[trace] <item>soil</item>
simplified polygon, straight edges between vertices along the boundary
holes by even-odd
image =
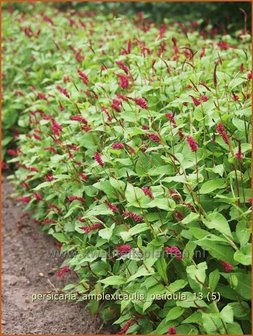
[[[32,294],[38,294],[55,293],[73,279],[73,275],[66,273],[63,279],[59,279],[56,274],[64,260],[57,254],[57,248],[54,240],[42,232],[26,212],[24,212],[24,207],[16,203],[11,195],[13,191],[9,182],[3,176],[2,187],[2,334],[86,334],[107,333],[100,328],[101,322],[90,314],[84,303],[74,303],[66,300],[62,301],[32,301]]]

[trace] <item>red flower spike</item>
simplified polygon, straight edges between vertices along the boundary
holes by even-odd
[[[88,180],[88,176],[84,173],[83,172],[79,174],[79,175],[83,181],[87,181]]]
[[[8,149],[7,152],[7,154],[14,157],[18,156],[18,150]]]
[[[67,90],[61,86],[59,85],[56,86],[56,87],[58,91],[64,95],[68,98],[70,98],[70,96]]]
[[[159,142],[161,141],[159,136],[153,133],[149,133],[148,135],[147,133],[147,137],[151,140],[157,143],[161,143]]]
[[[182,213],[178,211],[175,212],[175,217],[178,221],[182,221],[184,217]]]
[[[114,212],[119,212],[119,210],[116,205],[112,203],[106,202],[107,205],[109,209],[110,209]]]
[[[101,153],[96,152],[94,156],[94,160],[102,167],[104,166],[104,163],[100,154]]]
[[[232,48],[228,43],[224,41],[221,41],[217,43],[218,47],[222,50],[227,50],[231,48]]]
[[[134,220],[136,222],[142,222],[143,220],[143,218],[135,213],[133,212],[126,211],[123,213],[126,218],[130,218]]]
[[[167,254],[170,254],[175,255],[177,260],[182,260],[183,256],[181,251],[180,251],[178,247],[174,246],[170,247],[165,247],[165,249],[164,249]]]
[[[206,102],[210,99],[205,95],[200,95],[200,99],[202,102]]]
[[[129,101],[129,98],[127,96],[123,95],[120,93],[116,93],[116,95],[119,99],[124,101],[127,102]]]
[[[44,150],[48,151],[54,154],[57,154],[57,151],[54,147],[50,146],[48,147],[44,147]]]
[[[253,71],[252,71],[248,73],[247,78],[248,80],[252,80],[253,78]]]
[[[71,195],[67,197],[67,200],[70,202],[77,200],[78,201],[83,202],[86,200],[82,197],[77,196],[73,195]]]
[[[60,268],[60,270],[56,273],[57,277],[61,278],[63,277],[65,273],[67,273],[71,272],[71,269],[67,266],[63,266],[65,267]]]
[[[126,333],[130,327],[135,322],[134,319],[130,319],[132,320],[127,321],[122,328],[118,334],[119,334],[121,335]]]
[[[36,192],[34,195],[35,199],[38,201],[42,201],[43,199],[43,198],[40,193]]]
[[[87,120],[83,117],[79,115],[74,115],[73,117],[72,115],[70,119],[73,121],[78,121],[82,123],[87,124]]]
[[[25,203],[29,203],[31,199],[31,197],[29,196],[22,196],[24,197],[20,197],[19,196],[18,201]]]
[[[224,261],[220,261],[221,265],[224,267],[224,271],[227,272],[231,272],[233,270],[233,266],[230,264]]]
[[[181,196],[178,192],[178,191],[174,189],[170,189],[168,190],[173,199],[173,200],[178,201],[176,200],[181,200]]]
[[[119,255],[121,256],[130,252],[132,248],[131,247],[129,244],[123,244],[125,245],[121,245],[117,247],[118,256]]]
[[[134,98],[135,103],[139,106],[144,109],[147,109],[148,108],[148,104],[146,100],[143,98],[136,98],[135,100]]]
[[[127,89],[129,86],[129,81],[127,76],[120,74],[117,75],[119,79],[119,83],[118,83],[121,88],[123,89]]]
[[[121,61],[117,61],[115,62],[117,66],[118,65],[120,69],[122,69],[127,75],[129,72],[129,68]]]
[[[191,97],[193,102],[196,107],[200,105],[201,103],[202,102],[198,99],[192,96]]]
[[[175,128],[177,126],[176,122],[174,118],[174,115],[171,113],[166,113],[165,115],[173,125]]]
[[[41,92],[40,91],[37,95],[37,99],[42,100],[47,100],[47,98],[45,94]]]
[[[59,123],[55,122],[57,121],[53,119],[51,121],[51,130],[54,134],[55,136],[59,136],[62,130],[62,128]]]
[[[75,52],[75,58],[77,62],[81,63],[85,58],[82,54],[82,51],[81,50],[77,50],[79,51]]]
[[[147,195],[150,199],[154,199],[153,193],[152,192],[150,188],[148,187],[142,187],[142,190],[146,196]]]
[[[168,332],[169,335],[175,335],[176,333],[176,329],[173,327],[169,327]]]
[[[89,80],[86,74],[79,69],[77,71],[79,75],[79,76],[85,85],[88,85],[89,84]]]
[[[235,155],[236,158],[240,161],[244,160],[243,159],[243,156],[241,151],[239,150]]]
[[[234,101],[239,101],[239,96],[235,94],[232,92],[232,97]]]
[[[184,135],[182,131],[180,130],[178,130],[178,134],[180,139],[183,140],[184,139]]]
[[[47,175],[43,178],[47,181],[50,182],[56,179],[55,178],[53,175]]]
[[[124,149],[124,144],[120,143],[114,143],[113,145],[112,143],[112,148],[115,149]]]
[[[216,130],[220,135],[223,139],[226,144],[229,144],[229,138],[226,131],[224,127],[220,122],[217,126]]]
[[[112,100],[112,104],[111,106],[115,111],[120,112],[121,112],[122,105],[122,101],[118,99],[116,99],[116,98]]]
[[[187,142],[191,150],[191,151],[196,152],[198,149],[198,145],[194,138],[192,136],[188,136],[187,138]]]

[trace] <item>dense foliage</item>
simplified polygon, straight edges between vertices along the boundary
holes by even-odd
[[[13,144],[13,148],[8,148],[9,165],[17,167],[13,179],[19,194],[18,199],[26,204],[42,228],[59,241],[61,252],[70,252],[58,274],[62,276],[70,270],[78,275],[79,283],[67,285],[65,290],[77,293],[80,301],[85,299],[84,294],[114,294],[126,297],[88,301],[91,311],[99,314],[105,323],[114,323],[122,333],[155,334],[250,334],[250,266],[251,262],[250,229],[251,198],[250,185],[251,144],[250,109],[251,78],[250,37],[245,30],[236,32],[236,37],[220,35],[211,26],[199,34],[199,22],[180,24],[168,20],[160,26],[141,14],[131,19],[121,16],[101,15],[90,12],[60,12],[50,7],[40,12],[21,13],[17,11],[5,11],[3,17],[4,40],[3,61],[3,75],[4,97],[3,112],[4,146]],[[13,143],[13,131],[18,146]]]

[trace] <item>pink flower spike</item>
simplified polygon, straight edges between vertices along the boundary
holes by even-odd
[[[235,155],[238,160],[241,161],[243,160],[243,156],[241,152],[242,151],[238,151]]]
[[[87,124],[87,120],[83,117],[80,115],[74,115],[73,117],[72,115],[70,119],[73,121],[79,121],[79,122]]]
[[[107,205],[110,210],[112,210],[112,212],[119,212],[119,210],[116,205],[112,203],[106,202]]]
[[[118,99],[116,99],[116,98],[112,100],[112,104],[111,106],[115,111],[120,112],[121,112],[122,105],[122,101]]]
[[[194,138],[192,136],[188,136],[187,138],[187,142],[191,150],[191,151],[196,152],[198,149],[198,145]]]
[[[225,129],[223,125],[224,124],[219,123],[217,126],[216,130],[220,135],[223,139],[226,144],[229,144],[229,138]]]
[[[72,202],[76,200],[82,202],[83,202],[86,200],[82,197],[77,196],[73,195],[71,195],[67,197],[67,200],[70,202]]]
[[[119,86],[123,89],[127,89],[129,86],[129,81],[127,76],[120,74],[117,75],[119,79]]]
[[[43,198],[40,193],[36,192],[34,195],[35,199],[38,201],[42,201],[43,199]]]
[[[233,270],[233,266],[230,264],[224,261],[220,261],[221,265],[224,267],[224,271],[227,272],[227,273],[232,271]]]
[[[148,187],[142,187],[142,190],[146,196],[147,195],[150,199],[154,199],[153,193],[152,192],[150,188]]]
[[[120,143],[114,143],[113,145],[112,143],[112,148],[115,149],[124,149],[124,144]]]
[[[176,256],[176,259],[181,260],[182,260],[183,256],[181,251],[180,251],[178,247],[174,246],[170,247],[165,247],[165,249],[164,249],[167,254],[171,254]]]
[[[63,277],[65,273],[71,272],[71,269],[67,266],[63,266],[65,267],[60,268],[60,270],[56,273],[57,277],[61,278]]]
[[[133,212],[126,211],[123,213],[126,218],[130,218],[134,220],[136,222],[142,222],[143,220],[143,218],[135,213]]]
[[[161,143],[159,142],[161,141],[159,136],[153,133],[149,133],[148,135],[147,133],[147,137],[151,140],[157,143]]]
[[[121,61],[117,61],[115,62],[119,67],[121,69],[127,74],[129,73],[129,68]]]
[[[104,166],[104,163],[100,154],[101,153],[96,152],[94,156],[94,160],[102,167]]]
[[[117,247],[118,255],[122,256],[123,255],[129,253],[131,250],[131,246],[128,244],[123,244],[125,245],[121,245]]]
[[[193,102],[196,107],[200,105],[201,103],[202,102],[198,99],[192,96],[191,97]]]
[[[85,85],[88,85],[89,84],[89,80],[86,74],[79,69],[77,71],[79,75],[79,76]]]
[[[169,335],[175,335],[176,333],[176,329],[173,327],[169,327],[168,332]]]
[[[139,106],[144,109],[147,109],[148,108],[148,104],[146,100],[143,98],[136,98],[135,100],[134,98],[135,103]]]
[[[24,197],[20,197],[19,196],[18,201],[25,203],[29,203],[31,199],[31,197],[29,196],[22,196]]]

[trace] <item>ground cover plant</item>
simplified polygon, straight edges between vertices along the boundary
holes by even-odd
[[[162,24],[157,24],[141,13],[131,18],[108,13],[108,15],[80,10],[62,12],[52,7],[40,7],[35,4],[33,10],[26,13],[6,8],[3,17],[4,42],[3,57],[3,83],[4,89],[3,112],[4,147],[10,159],[2,167],[16,169],[11,179],[16,186],[18,199],[27,205],[38,224],[58,241],[61,253],[66,253],[66,260],[57,274],[61,277],[68,272],[75,272],[80,282],[66,286],[64,291],[77,293],[80,302],[90,293],[89,306],[92,312],[99,314],[104,323],[114,324],[117,332],[135,334],[250,334],[250,324],[251,204],[250,178],[251,158],[251,65],[250,36],[245,27],[232,36],[208,26],[200,30],[201,21],[184,24],[167,20]]]

